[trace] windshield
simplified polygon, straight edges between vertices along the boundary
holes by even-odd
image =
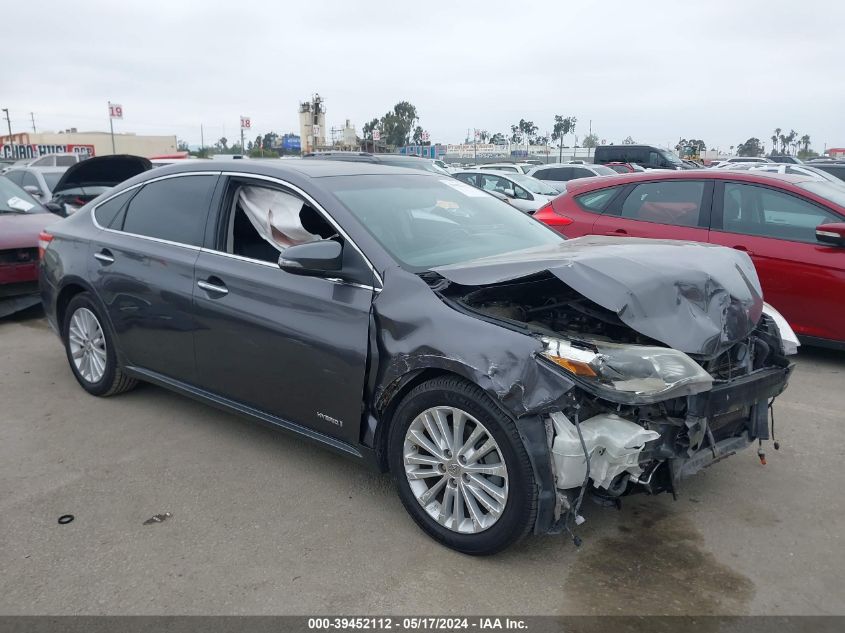
[[[22,189],[6,178],[0,175],[0,213],[5,214],[38,213],[47,213],[40,203]]]
[[[613,168],[602,165],[595,165],[590,168],[598,175],[614,175],[617,173]]]
[[[663,158],[671,164],[683,166],[684,164],[679,158],[670,152],[664,150],[660,150],[660,153]]]
[[[535,178],[523,175],[512,175],[508,174],[507,178],[520,185],[532,193],[544,195],[558,196],[558,191],[545,183]]]
[[[368,175],[331,177],[323,179],[329,190],[360,222],[365,229],[404,267],[419,272],[443,265],[453,264],[513,251],[562,242],[562,237],[541,223],[481,190],[455,179],[420,176],[386,176]]]
[[[797,183],[797,186],[823,198],[845,209],[845,186],[841,186],[835,183],[819,180],[808,180]]]

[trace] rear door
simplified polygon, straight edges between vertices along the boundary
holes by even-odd
[[[717,184],[710,242],[748,252],[754,263],[767,301],[783,314],[796,332],[804,336],[835,340],[845,340],[845,312],[842,308],[842,301],[845,296],[845,251],[841,248],[816,242],[815,227],[824,223],[845,222],[845,218],[807,199],[779,189],[755,184],[724,181]]]
[[[152,181],[139,188],[124,192],[96,207],[93,214],[101,230],[92,241],[89,269],[95,291],[104,304],[127,364],[188,383],[196,383],[193,335],[196,326],[192,305],[195,262],[199,254],[218,173],[178,175]]]
[[[592,233],[602,235],[627,236],[707,242],[714,182],[705,180],[667,180],[632,183],[625,192],[613,201],[593,225]]]

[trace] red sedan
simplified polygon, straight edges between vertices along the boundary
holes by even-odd
[[[845,187],[809,177],[720,170],[692,170],[688,171],[652,171],[578,180],[567,183],[565,192],[533,215],[571,239],[589,234],[687,240],[723,245],[747,252],[755,263],[767,301],[780,311],[806,343],[845,348]]]

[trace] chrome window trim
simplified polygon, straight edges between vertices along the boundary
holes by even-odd
[[[201,171],[199,172],[182,172],[160,176],[136,184],[110,195],[92,208],[90,216],[95,227],[100,230],[112,233],[134,237],[141,239],[188,249],[222,256],[271,267],[278,268],[277,264],[198,246],[107,228],[100,225],[96,218],[96,210],[101,205],[120,195],[151,183],[172,178],[202,175],[209,175],[220,176],[224,174],[228,175],[267,181],[286,187],[294,191],[305,199],[326,218],[329,222],[359,254],[365,261],[379,283],[379,287],[340,280],[331,280],[332,283],[338,283],[371,290],[378,293],[383,289],[383,280],[370,260],[328,212],[308,194],[298,187],[280,178],[243,172]]]
[[[260,180],[275,183],[287,188],[295,192],[302,197],[314,208],[324,216],[335,229],[358,253],[366,263],[377,280],[380,288],[383,288],[383,280],[370,260],[324,207],[318,203],[315,199],[302,189],[278,177],[266,176],[266,175],[241,172],[224,172],[229,176],[235,176]]]
[[[129,236],[158,243],[174,246],[196,251],[201,251],[202,247],[144,235],[136,234],[125,231],[112,229],[101,226],[96,218],[96,211],[98,207],[116,197],[120,195],[151,183],[172,178],[191,176],[220,176],[222,172],[216,171],[203,171],[201,172],[182,172],[175,174],[169,174],[150,179],[126,188],[114,193],[95,205],[91,211],[90,216],[95,227],[100,230],[112,233]]]

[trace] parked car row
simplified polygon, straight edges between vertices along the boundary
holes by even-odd
[[[845,348],[845,312],[842,308],[845,284],[845,187],[812,175],[773,173],[757,169],[742,170],[701,170],[681,172],[650,172],[574,181],[568,184],[565,192],[533,216],[571,238],[589,235],[604,235],[682,240],[724,245],[747,253],[755,263],[767,301],[782,312],[794,329],[807,342]]]

